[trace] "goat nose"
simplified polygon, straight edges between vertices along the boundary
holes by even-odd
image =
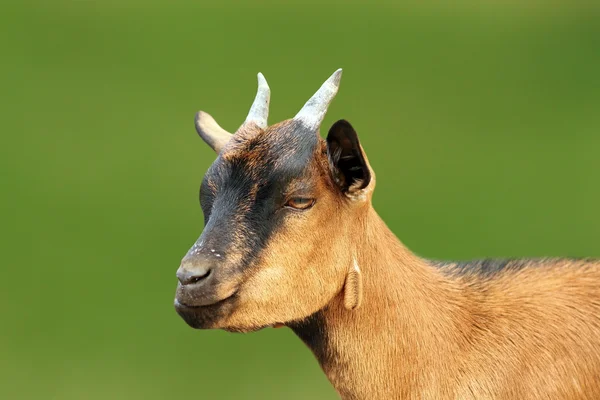
[[[176,275],[179,281],[183,285],[189,285],[197,283],[206,280],[210,275],[212,271],[210,267],[206,266],[202,266],[194,267],[181,265],[178,269]]]

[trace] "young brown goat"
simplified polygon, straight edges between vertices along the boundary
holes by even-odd
[[[200,199],[205,218],[205,230],[179,266],[175,308],[182,318],[193,328],[219,328],[240,333],[277,325],[288,325],[313,351],[323,370],[343,399],[600,399],[600,262],[591,260],[549,259],[542,260],[478,261],[467,263],[444,263],[425,260],[410,252],[389,230],[370,204],[376,180],[352,126],[342,119],[330,128],[326,141],[319,137],[319,128],[331,100],[337,92],[341,75],[341,69],[332,75],[294,118],[268,127],[269,87],[260,73],[257,96],[246,121],[233,136],[221,128],[207,113],[199,112],[195,120],[199,135],[219,154],[201,184]]]

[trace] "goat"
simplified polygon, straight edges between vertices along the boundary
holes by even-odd
[[[328,106],[338,91],[342,69],[336,71],[293,118],[270,126],[267,122],[270,90],[262,74],[258,74],[258,92],[246,120],[233,135],[223,130],[209,114],[200,111],[195,118],[197,133],[218,155],[204,176],[199,193],[205,224],[202,234],[183,259],[177,272],[176,311],[193,328],[248,332],[268,327],[287,326],[311,349],[329,380],[343,399],[600,399],[600,261],[589,259],[538,259],[486,260],[463,263],[432,261],[415,255],[396,238],[371,205],[376,178],[352,125],[343,119],[334,123],[324,141],[318,133]]]

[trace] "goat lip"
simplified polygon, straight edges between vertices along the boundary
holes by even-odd
[[[197,309],[201,309],[207,307],[215,306],[219,305],[232,298],[237,294],[237,291],[234,291],[231,295],[208,304],[204,304],[198,305],[188,304],[184,302],[180,302],[178,298],[176,297],[174,301],[174,306],[177,308]]]

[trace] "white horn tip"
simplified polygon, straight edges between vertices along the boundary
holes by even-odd
[[[206,124],[212,124],[216,122],[213,117],[209,114],[203,111],[198,111],[195,115],[195,121],[196,129],[197,129],[199,133],[203,126],[206,126]]]
[[[263,87],[264,88],[269,89],[269,86],[263,74],[259,72],[257,75],[258,85],[259,88]]]
[[[340,80],[341,82],[342,72],[343,72],[342,68],[340,68],[336,70],[329,79],[331,82],[337,86],[339,86]]]
[[[323,120],[329,105],[337,93],[338,91],[342,75],[342,69],[339,68],[327,79],[312,97],[308,100],[304,106],[296,115],[294,119],[302,121],[304,124],[312,129],[318,129]]]
[[[255,123],[259,128],[265,129],[268,125],[267,121],[269,109],[270,95],[270,89],[263,74],[259,72],[257,75],[258,86],[256,96],[244,124],[251,122]]]
[[[203,111],[198,111],[195,116],[195,124],[196,130],[200,137],[212,148],[218,153],[230,139],[231,134],[220,127],[213,117],[209,114]]]

